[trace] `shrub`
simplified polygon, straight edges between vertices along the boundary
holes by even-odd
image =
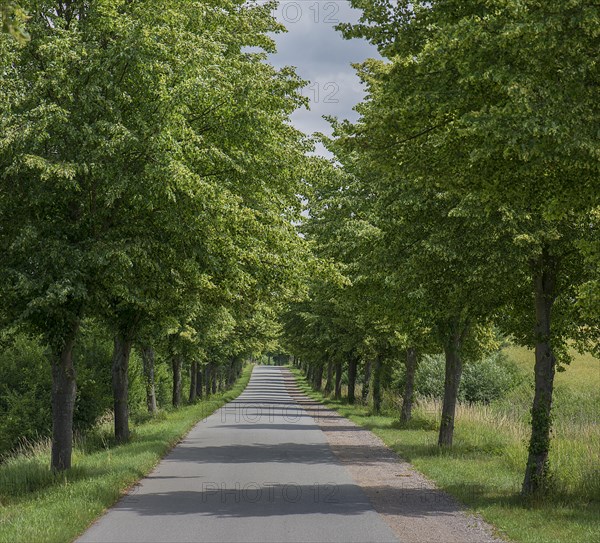
[[[512,388],[518,384],[521,375],[517,366],[501,352],[496,352],[478,361],[465,364],[461,383],[462,397],[469,402],[479,402],[488,403],[507,394]]]
[[[522,375],[517,365],[509,359],[501,352],[496,352],[486,357],[475,361],[469,361],[464,364],[462,378],[458,396],[460,401],[488,403],[504,396],[521,381]],[[420,396],[442,399],[444,391],[445,364],[444,355],[424,355],[420,361],[415,378],[415,393]],[[405,372],[404,365],[399,363],[395,378],[394,388],[400,392],[404,386]]]
[[[51,384],[50,368],[45,350],[37,339],[19,333],[6,341],[0,351],[0,454],[15,448],[23,441],[34,441],[49,435],[52,423],[50,398]]]
[[[35,442],[51,436],[52,424],[51,401],[51,370],[47,351],[39,339],[22,333],[14,333],[0,344],[0,455],[10,452],[24,442]],[[74,417],[74,430],[81,436],[85,435],[107,411],[113,408],[111,377],[112,342],[108,338],[109,334],[93,321],[84,322],[74,353],[77,376],[77,393]],[[131,413],[145,411],[145,388],[141,361],[139,355],[132,350],[129,377],[129,392]],[[165,364],[157,364],[157,390],[159,399],[165,406],[170,400],[171,376]]]

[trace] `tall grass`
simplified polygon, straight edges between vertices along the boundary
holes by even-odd
[[[592,420],[580,420],[591,415],[584,412],[580,417],[572,418],[568,415],[561,415],[558,410],[555,418],[549,459],[551,468],[551,490],[554,494],[586,502],[595,500],[600,501],[600,426]],[[522,472],[526,459],[526,449],[530,431],[529,425],[525,422],[521,406],[514,404],[512,409],[494,404],[488,405],[460,403],[457,407],[457,423],[455,447],[493,454],[501,455],[506,466],[518,473]],[[414,412],[417,419],[430,421],[431,425],[437,428],[440,421],[441,401],[432,399],[420,399]]]

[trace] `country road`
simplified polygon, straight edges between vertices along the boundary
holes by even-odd
[[[376,542],[398,541],[393,533],[373,507],[365,494],[331,450],[326,436],[315,421],[289,394],[284,381],[291,378],[288,370],[278,367],[259,366],[255,368],[248,386],[240,396],[198,424],[160,463],[157,468],[78,539],[79,543],[100,542]]]

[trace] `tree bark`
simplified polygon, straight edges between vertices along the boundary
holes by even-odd
[[[372,387],[373,406],[373,410],[375,414],[379,414],[381,411],[382,398],[381,387],[381,376],[383,368],[383,357],[381,354],[377,354],[373,370]]]
[[[203,382],[204,368],[201,368],[199,364],[197,364],[196,381],[196,395],[198,399],[202,399],[203,395]]]
[[[173,382],[172,399],[172,405],[176,407],[180,406],[181,402],[182,390],[182,376],[181,372],[182,368],[182,357],[178,354],[173,354],[172,357]]]
[[[448,447],[452,446],[454,427],[456,406],[462,371],[462,362],[460,353],[461,339],[461,333],[457,326],[453,326],[449,337],[445,347],[445,375],[444,394],[441,420],[438,441],[438,445],[444,447]]]
[[[114,339],[114,346],[112,364],[112,382],[114,406],[114,430],[117,443],[125,443],[129,441],[130,434],[129,429],[128,386],[128,369],[133,337],[132,330],[124,332],[117,332]]]
[[[351,354],[348,360],[348,404],[355,404],[355,393],[357,370],[358,362],[358,358],[352,354]]]
[[[205,367],[205,380],[204,378],[205,383],[206,397],[209,397],[211,393],[212,389],[211,378],[211,363],[208,363]]]
[[[334,365],[332,361],[328,361],[327,364],[327,371],[326,382],[324,390],[324,395],[330,395],[333,390],[334,386],[333,375]]]
[[[235,370],[237,361],[235,357],[232,357],[229,364],[227,376],[227,380],[226,384],[228,389],[232,387],[234,382],[235,382]]]
[[[323,370],[324,370],[323,366],[324,365],[320,364],[314,368],[314,379],[313,386],[315,390],[320,391],[322,387]]]
[[[336,400],[340,400],[342,396],[341,384],[342,376],[342,371],[343,369],[342,362],[341,360],[335,363],[335,384],[334,397]]]
[[[362,402],[366,403],[368,398],[370,386],[371,374],[371,361],[365,362],[363,377],[361,396]]]
[[[414,397],[414,382],[418,359],[418,355],[416,349],[411,347],[406,350],[406,377],[403,395],[403,400],[400,419],[402,423],[408,422],[412,416],[412,409]]]
[[[189,403],[193,403],[196,401],[197,389],[196,381],[197,377],[197,362],[192,360],[190,371],[190,382],[189,399]]]
[[[73,350],[78,329],[78,323],[74,323],[68,336],[61,347],[52,353],[52,417],[53,423],[51,465],[52,471],[63,471],[71,468],[73,437],[73,418],[76,396],[76,375],[73,358]]]
[[[535,357],[535,393],[531,412],[532,416],[532,429],[528,451],[528,457],[522,490],[522,494],[530,494],[542,490],[547,480],[548,470],[548,454],[550,442],[552,399],[556,362],[551,343],[551,313],[556,294],[556,282],[558,271],[558,262],[544,249],[541,256],[534,266],[533,279],[535,295],[535,309],[536,317],[535,334],[536,338]]]
[[[235,360],[234,371],[233,380],[231,384],[231,388],[234,385],[236,380],[240,377],[242,370],[244,362],[244,361],[241,357],[237,357]]]
[[[143,364],[143,368],[145,380],[146,396],[146,402],[149,413],[154,414],[157,412],[157,407],[155,391],[155,380],[154,376],[155,356],[154,350],[150,347],[145,345],[140,348]]]
[[[212,390],[211,390],[213,395],[217,393],[218,389],[218,367],[214,364],[212,365],[211,366],[211,380]]]

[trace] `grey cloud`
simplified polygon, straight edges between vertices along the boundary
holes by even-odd
[[[367,58],[378,57],[376,49],[363,40],[344,40],[334,27],[339,22],[355,22],[360,13],[350,8],[347,1],[284,0],[276,10],[276,17],[287,27],[288,32],[274,36],[278,52],[270,57],[270,61],[276,66],[294,66],[300,76],[310,82],[303,91],[310,101],[310,110],[298,110],[292,117],[293,124],[299,129],[308,134],[316,131],[330,133],[329,124],[322,118],[324,115],[350,119],[357,119],[353,107],[363,99],[364,92],[351,64],[363,61]]]

